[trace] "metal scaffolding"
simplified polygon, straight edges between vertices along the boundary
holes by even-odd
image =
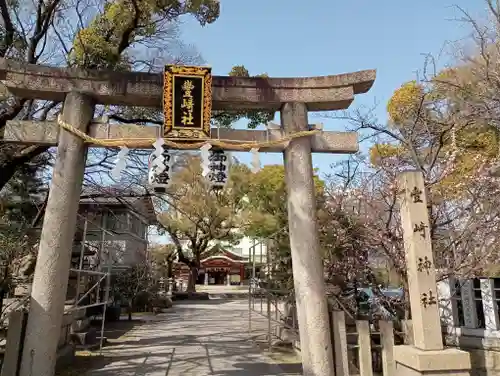
[[[272,259],[270,252],[271,245],[276,236],[286,229],[286,226],[272,234],[267,238],[254,243],[250,248],[252,271],[249,285],[248,300],[248,331],[253,335],[255,331],[260,332],[262,331],[252,326],[255,319],[256,324],[264,318],[267,324],[266,333],[267,346],[271,351],[273,338],[278,338],[277,333],[285,330],[294,336],[298,337],[298,327],[295,313],[290,314],[290,307],[294,307],[294,300],[287,296],[291,292],[273,288],[273,280],[279,276],[276,273],[278,267],[277,260]],[[260,249],[260,268],[259,273],[257,276],[256,249],[259,245]],[[262,249],[263,245],[266,245],[266,253],[265,266],[262,260],[263,253]],[[266,307],[264,310],[264,301]]]
[[[68,313],[89,308],[102,306],[102,312],[100,334],[100,340],[99,349],[102,354],[104,335],[106,310],[110,301],[109,296],[111,281],[111,265],[108,263],[106,271],[102,271],[102,256],[104,252],[105,242],[105,234],[111,235],[113,234],[102,226],[89,221],[87,217],[78,213],[77,217],[84,219],[83,232],[77,269],[71,267],[70,272],[76,273],[77,277],[75,302],[71,308],[64,311]],[[98,263],[99,271],[84,269],[84,262],[86,246],[88,226],[89,222],[102,232],[101,244],[98,255]],[[82,275],[89,276],[93,276],[97,277],[97,281],[80,297],[82,280]],[[96,299],[93,304],[91,298],[88,305],[78,305],[95,291]],[[105,279],[104,290],[104,297],[101,301],[101,285]]]
[[[270,263],[269,244],[267,244],[267,238],[256,243],[254,240],[252,247],[250,248],[251,252],[252,266],[252,276],[249,285],[248,301],[249,307],[249,316],[248,318],[249,332],[252,333],[252,312],[255,312],[266,317],[268,326],[267,329],[267,338],[269,350],[272,348],[272,330],[271,307],[271,298],[269,294],[266,294],[266,302],[267,308],[265,316],[263,313],[263,298],[260,284],[261,279],[260,276],[266,275],[266,280],[269,279],[270,267]],[[256,256],[255,251],[257,246],[260,246],[260,271],[258,280],[256,277]],[[262,266],[263,246],[266,242],[266,269],[264,274],[262,270]],[[255,299],[256,295],[260,295],[260,312],[255,309]]]
[[[96,223],[88,219],[88,216],[77,213],[77,217],[83,220],[83,229],[78,260],[78,268],[70,268],[70,272],[76,273],[77,282],[76,287],[75,301],[72,307],[66,310],[65,313],[76,311],[89,308],[103,306],[102,311],[100,335],[100,352],[102,352],[105,324],[105,318],[107,307],[112,301],[110,297],[112,268],[111,255],[112,249],[107,247],[108,237],[112,239],[116,235],[127,235],[134,239],[147,241],[147,231],[145,235],[146,239],[141,238],[134,233],[126,230],[117,231],[107,230],[108,218],[111,213],[118,220],[118,216],[108,207],[102,211],[101,223]],[[86,269],[84,264],[85,254],[89,242],[96,243],[100,243],[95,253],[97,260],[96,264],[97,270]],[[94,277],[97,279],[93,285],[87,288],[81,297],[82,279],[83,276],[88,277]],[[89,224],[95,229],[100,230],[100,240],[88,240]],[[95,291],[95,301],[89,298],[89,303],[84,305],[78,305],[85,299],[91,296]],[[129,228],[129,217],[127,216],[126,228]],[[134,208],[129,205],[126,205],[132,213]],[[104,295],[101,300],[101,293],[104,286]]]

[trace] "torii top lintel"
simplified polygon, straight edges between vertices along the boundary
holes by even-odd
[[[26,64],[6,59],[0,59],[0,79],[11,93],[21,98],[63,101],[67,93],[74,90],[85,93],[94,98],[97,104],[142,106],[149,107],[161,107],[163,94],[163,75],[159,73],[101,71],[53,67],[41,65]],[[291,102],[305,103],[310,111],[324,111],[346,109],[354,99],[354,95],[367,92],[372,86],[376,76],[376,70],[365,70],[346,74],[326,76],[295,78],[251,78],[220,76],[214,76],[212,94],[214,110],[235,109],[244,109],[279,110],[284,103]]]

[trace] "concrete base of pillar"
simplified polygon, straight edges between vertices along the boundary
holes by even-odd
[[[394,346],[394,359],[396,363],[396,372],[398,376],[418,376],[422,375],[429,376],[442,376],[446,375],[461,376],[469,376],[471,368],[470,356],[468,352],[463,351],[456,349],[431,350],[425,351],[408,345]]]

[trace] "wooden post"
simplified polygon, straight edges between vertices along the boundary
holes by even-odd
[[[335,375],[327,301],[325,287],[323,265],[319,248],[316,218],[316,203],[311,151],[311,140],[305,137],[300,139],[292,140],[284,153],[285,172],[288,197],[288,209],[289,231],[295,292],[299,324],[303,370],[305,376],[330,376]],[[303,131],[308,129],[307,108],[304,103],[284,103],[281,112],[281,120],[284,130],[288,133]]]
[[[475,304],[473,285],[473,279],[467,279],[462,281],[461,288],[461,295],[465,327],[474,329],[478,327],[478,319]]]
[[[347,345],[347,332],[346,328],[345,315],[344,311],[333,310],[332,315],[332,319],[331,323],[332,327],[334,348],[334,358],[335,364],[336,376],[349,376],[348,346]]]
[[[485,318],[485,329],[488,331],[495,331],[500,329],[499,315],[497,303],[495,295],[494,280],[490,278],[480,279],[482,298],[483,310]]]
[[[373,376],[373,374],[371,344],[370,326],[368,321],[363,320],[361,321],[356,321],[356,325],[358,336],[359,372],[361,376]]]
[[[56,162],[53,173],[40,242],[31,296],[30,308],[22,360],[20,376],[53,376],[57,354],[57,346],[61,328],[69,274],[71,251],[75,231],[78,206],[85,166],[86,148],[82,139],[66,131],[60,131]],[[94,107],[91,99],[76,92],[71,92],[66,96],[63,112],[63,120],[84,132],[93,116]]]
[[[414,343],[413,330],[413,325],[412,320],[401,320],[402,329],[404,336],[404,344],[407,345],[413,345]]]
[[[447,330],[452,330],[459,325],[458,313],[458,309],[456,300],[454,296],[455,292],[455,281],[453,277],[449,277],[443,280],[442,280],[437,283],[437,287],[439,300],[439,308],[441,323]]]
[[[381,351],[382,353],[382,362],[383,376],[396,376],[396,372],[394,358],[394,332],[393,323],[389,321],[379,321],[381,343],[382,347]]]
[[[5,351],[1,369],[1,376],[15,376],[19,375],[20,360],[25,332],[26,320],[26,313],[22,310],[17,310],[9,313],[9,317]]]

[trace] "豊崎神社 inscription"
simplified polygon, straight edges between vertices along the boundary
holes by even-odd
[[[421,173],[412,171],[406,171],[401,173],[398,180],[401,190],[401,217],[407,265],[409,298],[412,312],[412,321],[414,329],[414,345],[423,350],[437,350],[442,349],[439,314],[437,307],[436,271],[433,258],[431,242],[430,225],[425,191],[426,187]]]
[[[212,98],[212,85],[211,68],[205,67],[166,65],[164,73],[164,95],[163,100],[164,122],[164,138],[210,138],[210,129]]]

